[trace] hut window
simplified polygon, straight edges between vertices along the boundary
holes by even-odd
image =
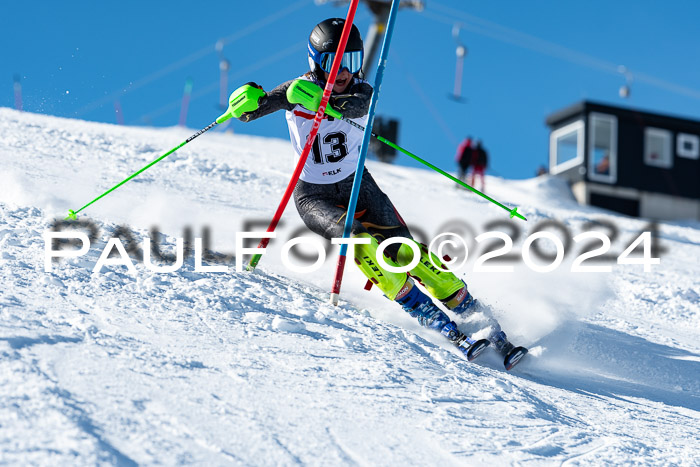
[[[589,121],[588,171],[590,180],[611,183],[615,183],[617,175],[617,118],[611,115],[596,113],[591,113]]]
[[[676,148],[677,155],[680,157],[696,160],[700,158],[700,137],[691,134],[679,133],[677,136]]]
[[[583,150],[584,136],[583,138],[584,122],[580,120],[553,131],[550,136],[550,172],[555,174],[580,165],[583,161]]]
[[[671,168],[673,164],[671,149],[671,131],[651,127],[645,129],[644,160],[646,165],[662,168]]]

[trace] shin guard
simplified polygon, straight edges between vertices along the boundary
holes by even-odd
[[[355,262],[364,275],[384,293],[389,300],[394,300],[406,283],[408,277],[408,273],[396,273],[387,271],[377,263],[376,255],[378,246],[377,240],[368,233],[360,233],[355,237],[370,238],[370,244],[355,244],[354,257]],[[396,265],[391,259],[385,257],[385,261],[389,264]]]
[[[427,246],[421,243],[416,242],[420,248],[421,253],[421,257],[418,265],[409,272],[410,276],[414,278],[424,286],[432,296],[444,302],[450,298],[463,288],[466,290],[466,284],[453,273],[449,271],[440,259],[434,254],[428,251]],[[413,257],[413,251],[411,247],[405,244],[401,244],[399,250],[397,259],[399,264],[409,264]]]

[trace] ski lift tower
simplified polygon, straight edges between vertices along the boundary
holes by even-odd
[[[365,36],[364,45],[365,55],[362,70],[363,75],[367,79],[375,64],[375,59],[382,42],[391,7],[391,0],[362,0],[374,16],[374,20]],[[374,120],[373,127],[374,132],[391,141],[398,143],[398,132],[399,120],[376,115]],[[369,152],[379,160],[383,162],[391,163],[396,156],[396,150],[375,140],[370,140]],[[400,0],[399,8],[410,8],[420,12],[424,9],[424,0]],[[316,5],[331,3],[335,6],[342,6],[350,2],[348,0],[316,0]]]

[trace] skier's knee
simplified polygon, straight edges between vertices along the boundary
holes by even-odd
[[[430,252],[425,244],[415,242],[419,247],[421,256],[419,263],[408,273],[421,283],[428,291],[431,295],[440,300],[447,299],[461,289],[467,285],[453,273],[449,271],[442,261],[434,254]],[[402,265],[410,263],[413,258],[414,251],[408,244],[401,244],[397,257],[397,262]]]

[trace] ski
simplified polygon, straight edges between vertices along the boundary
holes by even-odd
[[[508,352],[504,359],[504,366],[507,371],[509,371],[516,366],[527,353],[528,353],[528,349],[522,346],[514,347],[514,348]]]
[[[523,357],[528,353],[528,349],[521,346],[514,346],[508,339],[506,333],[501,330],[491,336],[491,342],[493,342],[495,347],[504,358],[504,366],[507,371],[509,371],[518,364]]]
[[[481,339],[476,341],[472,341],[470,345],[467,349],[465,353],[467,360],[471,362],[473,360],[479,356],[491,343],[486,339]]]

